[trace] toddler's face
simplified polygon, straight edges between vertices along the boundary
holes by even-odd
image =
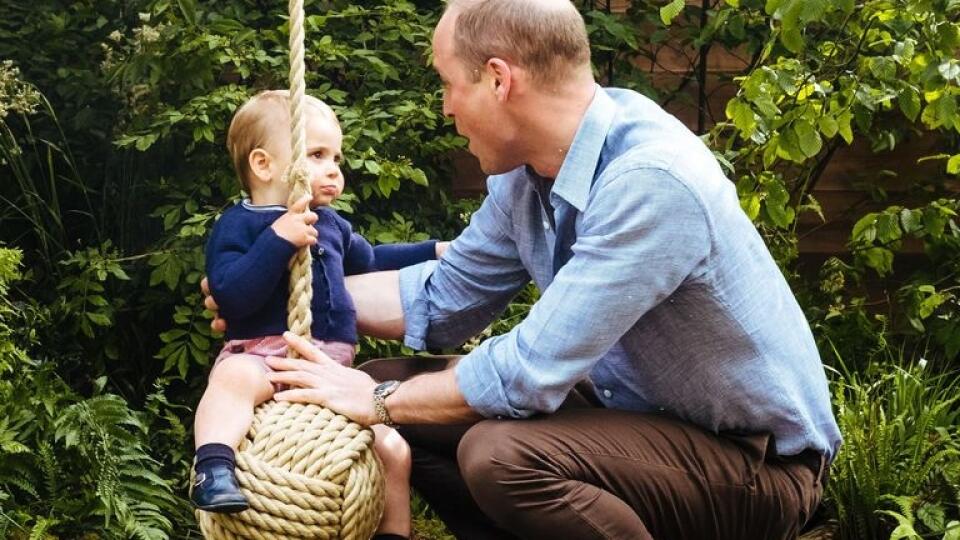
[[[308,116],[305,128],[307,164],[313,197],[311,207],[330,205],[342,192],[344,188],[344,180],[340,167],[342,156],[342,133],[338,125],[324,114],[317,112]]]

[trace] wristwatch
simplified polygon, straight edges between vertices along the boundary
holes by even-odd
[[[380,423],[391,427],[396,426],[389,414],[386,407],[385,402],[386,398],[396,391],[400,385],[400,381],[390,380],[381,383],[376,386],[373,392],[373,403]]]

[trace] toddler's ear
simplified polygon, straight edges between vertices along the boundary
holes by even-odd
[[[261,148],[256,148],[249,153],[248,160],[251,172],[256,180],[267,183],[273,178],[273,172],[274,160],[270,153]]]

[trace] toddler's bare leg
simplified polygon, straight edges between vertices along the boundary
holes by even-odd
[[[372,428],[376,437],[374,448],[383,463],[386,489],[384,513],[376,534],[394,534],[406,537],[411,535],[410,491],[409,486],[411,463],[411,451],[405,440],[395,430],[383,425],[374,425]]]
[[[254,355],[238,354],[227,358],[217,365],[211,374],[207,387],[197,409],[195,419],[195,448],[210,443],[219,443],[229,445],[235,449],[246,434],[253,419],[253,410],[256,405],[272,397],[274,389],[266,376],[262,358]]]

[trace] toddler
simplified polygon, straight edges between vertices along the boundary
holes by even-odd
[[[286,344],[280,335],[287,329],[288,263],[298,248],[309,245],[313,256],[312,336],[316,345],[334,360],[351,366],[357,341],[355,309],[344,285],[344,275],[398,268],[435,258],[446,244],[433,241],[373,247],[328,205],[343,191],[344,180],[340,169],[342,134],[334,112],[320,100],[308,96],[305,108],[307,167],[312,193],[286,208],[290,188],[281,177],[291,160],[289,98],[287,91],[265,91],[253,97],[236,112],[229,129],[227,143],[238,176],[250,198],[227,210],[214,227],[206,252],[206,269],[211,291],[223,317],[229,321],[225,345],[215,363],[195,418],[196,481],[190,498],[202,510],[227,513],[239,512],[249,507],[235,479],[235,450],[249,428],[256,405],[272,397],[276,388],[267,380],[266,356],[286,356]],[[374,448],[383,463],[386,485],[386,508],[375,538],[404,538],[410,535],[409,483],[410,449],[396,431],[377,424]]]

